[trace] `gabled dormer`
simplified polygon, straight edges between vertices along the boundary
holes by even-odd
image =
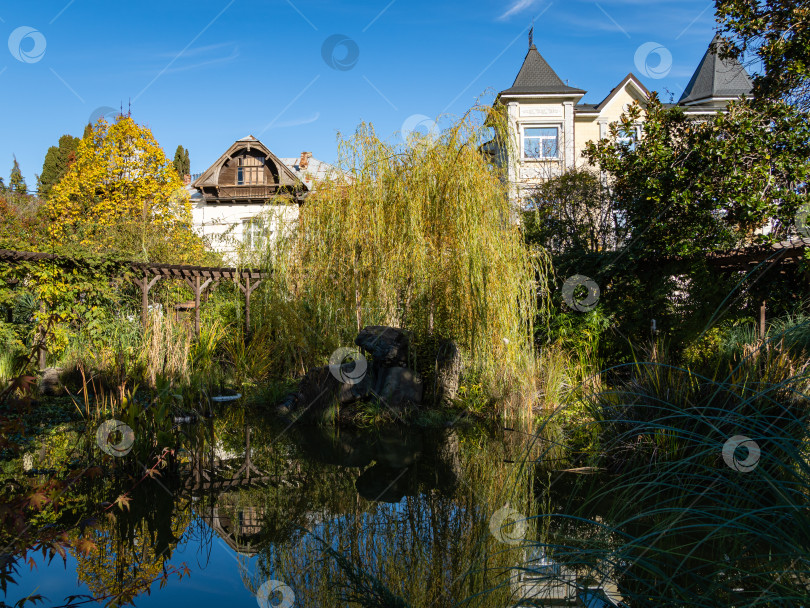
[[[206,203],[252,203],[263,204],[275,197],[281,195],[300,202],[303,198],[308,188],[290,169],[263,144],[251,135],[235,142],[219,159],[192,183],[192,187],[197,189],[204,198]]]
[[[722,38],[717,34],[714,38],[679,100],[678,105],[698,109],[722,109],[731,101],[745,95],[750,96],[752,91],[752,83],[744,68],[736,58],[722,58],[717,54],[722,44]]]

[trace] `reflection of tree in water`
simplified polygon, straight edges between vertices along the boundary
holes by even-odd
[[[498,584],[519,558],[519,548],[496,542],[489,529],[489,519],[510,497],[512,507],[529,514],[527,475],[520,475],[500,441],[490,442],[485,435],[451,430],[408,432],[398,429],[364,435],[334,429],[294,428],[284,434],[260,424],[238,428],[210,420],[185,429],[184,449],[175,466],[156,482],[146,480],[131,497],[130,512],[114,511],[97,532],[98,553],[79,561],[80,578],[96,595],[121,594],[122,602],[140,583],[155,579],[182,535],[197,549],[196,562],[200,569],[207,567],[214,544],[225,544],[238,560],[243,583],[253,594],[269,578],[282,581],[294,588],[299,605],[341,606],[347,603],[340,599],[358,577],[375,580],[414,605],[449,606],[468,596]],[[491,594],[495,605],[505,605],[511,592],[508,585]],[[357,571],[352,574],[324,549],[328,546],[339,552]]]
[[[87,556],[78,556],[77,570],[79,578],[95,596],[115,596],[115,604],[125,603],[144,591],[162,574],[164,565],[183,536],[198,547],[197,562],[201,567],[207,566],[215,533],[237,552],[247,555],[254,553],[263,525],[262,510],[250,505],[250,493],[259,493],[272,478],[253,465],[250,459],[250,432],[246,428],[242,435],[242,453],[234,453],[233,448],[216,441],[211,423],[188,428],[183,455],[157,479],[138,483],[130,492],[126,510],[108,510],[91,537],[98,549]],[[120,487],[105,489],[104,494],[123,493],[131,487]]]
[[[515,471],[499,449],[481,449],[486,442],[461,441],[456,431],[415,432],[397,429],[365,436],[332,429],[296,429],[294,438],[302,482],[289,499],[276,500],[272,518],[299,526],[299,534],[278,535],[259,551],[258,573],[249,588],[255,589],[268,579],[282,580],[293,588],[301,605],[343,606],[360,578],[371,589],[377,582],[413,605],[450,606],[464,598],[498,583],[500,575],[516,562],[518,548],[496,542],[490,533],[489,518],[503,504],[505,492],[513,488]],[[502,605],[511,593],[508,586],[492,594],[494,603]],[[347,558],[349,566],[342,567],[328,553],[329,547]],[[528,491],[512,505],[528,513]]]
[[[134,489],[128,511],[110,510],[99,522],[98,528],[88,533],[97,548],[88,555],[76,554],[78,579],[96,596],[114,596],[118,599],[111,605],[124,604],[145,590],[162,572],[164,562],[170,558],[191,519],[191,513],[187,501],[178,501],[157,483],[145,483]]]

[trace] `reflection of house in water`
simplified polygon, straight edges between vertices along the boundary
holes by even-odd
[[[236,504],[231,494],[222,494],[209,513],[201,513],[201,517],[224,542],[238,554],[250,557],[256,555],[263,526],[265,508]]]
[[[523,567],[514,569],[511,582],[514,597],[516,601],[515,608],[541,606],[545,607],[558,606],[573,606],[591,608],[613,608],[625,606],[614,582],[610,580],[596,581],[592,574],[558,562],[548,557],[543,547],[526,549],[526,559]]]
[[[251,429],[245,428],[245,450],[241,455],[212,444],[210,449],[193,454],[190,474],[185,485],[185,490],[193,497],[210,496],[212,501],[209,507],[201,509],[200,517],[223,541],[237,553],[249,557],[257,554],[259,537],[262,532],[265,509],[246,504],[241,500],[239,490],[254,486],[264,486],[277,483],[277,478],[259,470],[252,462],[250,445]]]

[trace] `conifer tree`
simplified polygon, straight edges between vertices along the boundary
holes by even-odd
[[[178,145],[174,156],[173,163],[175,170],[181,179],[186,175],[190,174],[190,162],[188,150],[181,145]]]
[[[27,187],[23,177],[16,157],[14,157],[14,161],[9,180],[9,189],[13,192],[23,194],[27,193]]]
[[[58,146],[51,146],[48,150],[46,154],[41,175],[38,181],[38,189],[41,196],[46,197],[49,195],[52,188],[66,173],[71,163],[75,161],[79,142],[79,138],[74,137],[70,135],[62,135],[59,140]]]

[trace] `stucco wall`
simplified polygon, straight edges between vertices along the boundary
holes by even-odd
[[[238,204],[206,204],[200,196],[192,197],[192,218],[195,231],[205,239],[208,248],[224,254],[228,263],[239,263],[240,243],[244,242],[245,221],[260,215],[265,218],[271,237],[278,235],[283,225],[290,225],[296,221],[298,216],[298,206],[294,204],[278,205]]]
[[[630,83],[617,92],[599,114],[577,114],[575,129],[576,166],[588,166],[587,162],[581,155],[588,141],[596,141],[608,135],[608,125],[619,120],[621,116],[634,101],[643,101],[644,97],[634,89]]]

